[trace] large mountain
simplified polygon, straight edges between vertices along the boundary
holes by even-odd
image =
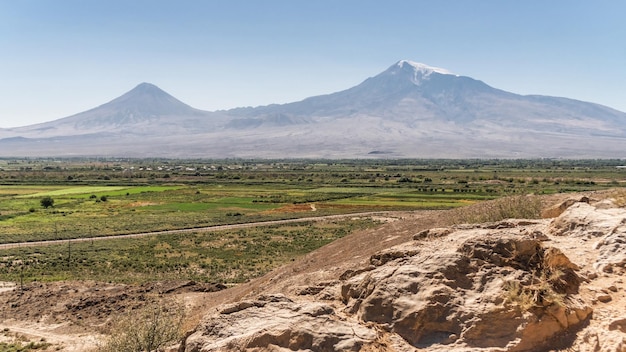
[[[294,103],[212,112],[197,110],[179,101],[154,85],[143,83],[121,97],[94,109],[65,118],[41,124],[11,129],[0,130],[0,156],[68,156],[72,155],[194,157],[250,157],[273,158],[295,157],[318,158],[408,157],[437,158],[519,158],[542,157],[587,158],[626,158],[626,114],[604,106],[570,99],[535,95],[523,96],[499,90],[473,78],[452,74],[446,70],[403,60],[356,86],[336,93],[308,98]]]

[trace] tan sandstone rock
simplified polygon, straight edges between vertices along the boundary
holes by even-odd
[[[413,240],[381,251],[373,255],[359,267],[350,267],[334,279],[293,287],[294,298],[279,294],[266,295],[220,307],[206,318],[181,346],[181,351],[355,351],[567,351],[626,351],[626,336],[624,283],[619,272],[626,262],[626,210],[607,206],[596,207],[585,199],[560,206],[561,212],[552,220],[510,220],[480,225],[466,225],[422,231],[413,236]]]
[[[341,351],[358,351],[364,343],[374,341],[377,336],[376,331],[365,326],[339,319],[334,313],[334,309],[328,305],[317,303],[295,302],[282,295],[261,296],[257,300],[225,306],[218,312],[208,317],[203,325],[186,339],[184,350],[189,352],[210,351],[238,351],[248,349],[260,349],[273,351],[290,350]]]

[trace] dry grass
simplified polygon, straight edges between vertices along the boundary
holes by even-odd
[[[533,295],[530,291],[525,289],[520,283],[521,282],[515,280],[513,281],[506,281],[503,287],[504,293],[505,302],[518,305],[524,312],[535,306]]]
[[[610,196],[613,200],[614,203],[619,207],[626,207],[626,189],[620,188],[622,189],[617,189],[612,192]]]
[[[563,276],[563,272],[559,270],[552,271],[548,270],[543,272],[539,275],[534,277],[531,284],[527,285],[522,285],[520,281],[515,280],[505,282],[503,286],[505,302],[518,305],[523,311],[527,311],[534,307],[545,307],[553,305],[564,306],[566,294],[557,292],[556,286]]]
[[[546,307],[552,305],[563,306],[565,301],[565,295],[557,293],[547,281],[540,281],[532,285],[526,286],[522,286],[519,281],[507,281],[503,287],[505,294],[505,302],[518,305],[523,311],[527,311],[534,307]]]
[[[458,209],[454,213],[453,217],[455,223],[477,223],[494,222],[512,218],[523,219],[541,218],[542,203],[539,197],[531,195],[523,195],[521,196],[511,196],[489,201]]]
[[[146,306],[138,311],[132,312],[119,320],[112,330],[104,345],[99,348],[97,352],[115,352],[164,351],[166,347],[177,342],[183,336],[183,326],[185,315],[185,310],[183,304],[167,304],[163,305],[155,304]]]

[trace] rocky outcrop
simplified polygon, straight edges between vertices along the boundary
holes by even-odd
[[[401,249],[392,249],[398,259],[384,263],[374,270],[353,277],[342,285],[342,297],[348,312],[357,316],[361,321],[379,324],[396,333],[413,346],[427,348],[436,345],[469,348],[499,348],[513,351],[527,350],[551,343],[551,338],[577,326],[589,317],[591,309],[575,297],[580,282],[574,266],[558,249],[543,247],[539,241],[526,235],[519,235],[519,228],[496,231],[476,229],[453,232],[454,239],[447,240],[454,245],[443,246],[432,244],[437,250],[427,250],[430,243],[419,242],[401,246],[406,253],[416,253],[405,257],[396,254]],[[411,247],[423,248],[419,252]]]
[[[562,214],[566,210],[571,206],[577,203],[581,202],[590,203],[590,198],[584,196],[577,199],[573,198],[567,199],[564,201],[544,209],[541,213],[542,218],[555,218]]]
[[[359,268],[350,268],[334,280],[295,287],[289,292],[261,296],[221,307],[206,318],[181,346],[181,351],[414,351],[539,351],[557,349],[624,351],[626,344],[626,325],[622,309],[607,308],[613,303],[625,304],[624,283],[619,276],[626,262],[626,210],[593,204],[584,198],[583,202],[569,202],[557,218],[541,220],[511,220],[488,224],[434,229],[417,233],[412,241],[378,252]]]
[[[559,236],[567,235],[568,236],[579,238],[583,241],[592,243],[593,247],[599,251],[599,255],[594,264],[595,269],[605,272],[612,272],[615,267],[625,268],[626,264],[626,210],[619,208],[605,208],[601,202],[600,207],[581,202],[573,205],[565,212],[551,223],[549,231],[552,235]]]
[[[245,301],[222,307],[220,311],[204,323],[201,327],[188,337],[184,351],[196,352],[203,351],[237,351],[249,349],[277,350],[358,351],[366,344],[371,344],[377,337],[376,330],[357,323],[340,319],[331,306],[313,302],[296,302],[282,295],[271,296],[262,296],[252,301]]]

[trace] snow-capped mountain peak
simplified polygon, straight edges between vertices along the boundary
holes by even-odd
[[[454,74],[448,70],[442,68],[430,66],[425,64],[412,61],[408,60],[401,60],[391,67],[389,71],[393,75],[399,74],[403,76],[408,76],[413,84],[420,86],[424,80],[429,80],[431,75],[434,74],[448,75],[459,76]]]
[[[427,76],[433,73],[436,73],[450,75],[456,75],[448,70],[442,68],[430,66],[425,64],[412,61],[408,60],[400,60],[396,65],[401,68],[406,67],[406,65],[411,66],[417,74],[419,72],[423,76]]]

